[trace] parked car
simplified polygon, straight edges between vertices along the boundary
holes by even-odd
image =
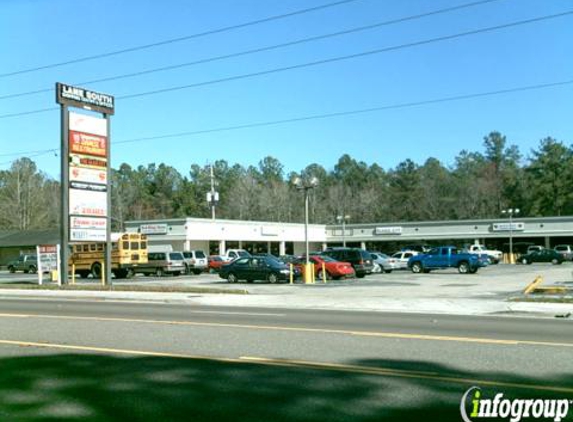
[[[498,264],[502,259],[503,255],[502,251],[498,250],[490,249],[486,248],[486,246],[478,244],[467,245],[467,252],[470,253],[485,255],[489,257],[490,263],[494,264]]]
[[[526,253],[528,254],[534,252],[539,252],[545,249],[543,246],[537,245],[530,245],[529,247],[528,245],[527,251]]]
[[[231,261],[239,257],[250,257],[251,255],[249,252],[243,249],[230,249],[226,250],[225,254],[221,255],[224,260],[227,261]]]
[[[266,280],[273,284],[279,281],[288,281],[290,277],[290,268],[285,264],[277,260],[264,256],[260,257],[240,257],[222,266],[219,272],[219,276],[230,283],[234,283],[240,280],[245,280],[249,282],[256,280]],[[297,278],[299,274],[296,270],[293,277]]]
[[[329,248],[321,253],[324,255],[329,256],[337,261],[348,262],[351,264],[358,278],[362,278],[369,274],[371,274],[374,268],[372,257],[367,251],[359,248],[346,248],[342,247],[340,248]]]
[[[408,269],[408,261],[414,256],[418,255],[420,253],[416,251],[402,251],[394,253],[391,257],[391,258],[395,260],[395,265],[397,270],[404,270]]]
[[[10,273],[14,273],[17,271],[22,271],[25,273],[36,273],[38,267],[37,256],[29,254],[19,255],[18,259],[12,261],[8,263],[7,268]]]
[[[420,253],[424,253],[428,252],[431,248],[429,246],[421,244],[414,244],[412,245],[408,245],[401,248],[401,251],[414,251]]]
[[[190,273],[199,274],[207,270],[208,266],[208,260],[206,254],[201,250],[191,250],[189,251],[183,251],[182,253],[185,260],[185,273],[189,274]]]
[[[556,245],[554,248],[555,251],[559,253],[563,256],[564,260],[568,260],[573,261],[573,247],[570,245]]]
[[[353,277],[355,274],[354,270],[351,264],[347,262],[342,262],[325,255],[309,255],[309,262],[314,264],[315,277],[320,280],[324,280],[324,277],[322,265],[324,262],[324,267],[326,274],[326,279],[338,279],[348,277]],[[302,267],[306,262],[304,256],[293,262],[294,266],[302,273]]]
[[[159,277],[168,274],[179,275],[185,271],[185,260],[181,252],[148,252],[148,262],[139,264],[135,271],[138,273],[142,273],[146,275],[151,275],[153,274]]]
[[[419,254],[409,259],[408,266],[414,273],[427,273],[434,269],[457,268],[459,273],[464,274],[473,274],[477,272],[479,268],[487,266],[489,262],[488,258],[480,255],[468,253],[460,253],[456,247],[452,246],[445,246],[433,248],[425,254]]]
[[[562,264],[564,260],[563,255],[559,253],[552,249],[543,249],[539,251],[534,251],[521,256],[520,255],[519,261],[523,264],[530,264],[536,262],[550,262],[553,264]]]
[[[210,271],[215,272],[219,272],[220,269],[224,264],[228,263],[221,256],[217,255],[212,255],[208,257],[208,267]]]
[[[398,269],[398,264],[395,258],[390,257],[387,255],[380,252],[370,252],[373,260],[374,266],[373,272],[376,273],[383,272],[387,273],[391,273],[393,270]]]

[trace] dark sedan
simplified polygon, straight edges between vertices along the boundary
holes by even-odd
[[[227,280],[230,283],[234,283],[240,280],[245,280],[249,282],[256,280],[265,280],[271,283],[275,283],[279,281],[289,281],[290,277],[290,270],[289,266],[277,260],[267,256],[256,256],[252,257],[246,257],[237,259],[228,264],[222,266],[219,273],[220,277]],[[298,271],[293,270],[295,279],[298,275]]]
[[[563,256],[557,252],[551,249],[541,249],[543,250],[531,252],[520,257],[519,260],[522,264],[530,264],[536,262],[550,262],[553,264],[562,264],[564,260]]]

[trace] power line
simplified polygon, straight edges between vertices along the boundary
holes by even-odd
[[[573,10],[565,12],[533,18],[485,28],[444,36],[388,47],[342,56],[283,67],[245,74],[211,80],[190,84],[131,94],[116,97],[116,99],[130,99],[193,88],[261,76],[292,70],[326,64],[393,51],[425,45],[468,36],[499,30],[561,17],[573,14]],[[0,119],[40,113],[58,110],[60,107],[52,107],[43,109],[0,115]]]
[[[318,114],[297,117],[263,122],[259,122],[236,125],[207,129],[144,137],[115,141],[113,145],[135,143],[154,140],[159,140],[198,135],[239,130],[271,126],[308,121],[340,117],[404,108],[416,107],[435,104],[487,97],[528,91],[552,88],[569,85],[573,85],[573,79],[567,80],[510,88],[482,92],[457,95],[431,99],[393,104],[347,111]],[[42,152],[41,151],[25,151],[9,155],[22,155],[30,153]],[[54,152],[54,149],[48,149],[44,153]]]
[[[113,51],[69,60],[16,71],[0,74],[0,78],[14,76],[37,71],[59,67],[123,54],[157,47],[211,35],[230,31],[295,16],[342,5],[361,0],[340,0],[333,2],[308,8],[302,9],[287,13],[276,15],[239,24],[232,25],[202,32],[180,37],[164,40],[157,42]]]
[[[194,61],[129,73],[75,83],[72,85],[83,85],[94,84],[135,77],[197,65],[249,55],[316,41],[339,36],[360,32],[398,23],[414,20],[477,6],[501,0],[482,0],[455,6],[436,10],[424,13],[384,21],[368,25],[316,36],[304,38],[274,45],[241,51],[234,53],[206,58]],[[19,97],[34,95],[53,91],[53,87],[40,89],[24,92],[4,95],[0,96],[0,100]]]

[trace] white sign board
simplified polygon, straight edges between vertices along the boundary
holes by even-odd
[[[107,120],[102,118],[81,114],[73,112],[69,112],[69,129],[74,131],[97,135],[107,137]]]
[[[69,175],[70,181],[84,182],[89,183],[107,184],[107,169],[96,169],[80,167],[74,167],[70,166]]]
[[[38,265],[38,276],[39,284],[42,285],[43,283],[43,274],[46,272],[50,273],[53,271],[57,271],[58,275],[58,284],[61,285],[61,278],[59,264],[60,266],[60,245],[38,245],[36,249],[37,249]]]
[[[98,217],[103,217],[107,216],[107,193],[103,192],[91,191],[71,188],[69,191],[69,214],[74,215]]]
[[[142,224],[144,225],[140,225],[140,233],[143,234],[152,235],[167,234],[168,228],[167,224]]]
[[[70,241],[75,242],[106,242],[106,230],[90,229],[70,229]]]
[[[398,226],[394,226],[396,227],[376,227],[374,231],[375,236],[376,235],[401,235],[402,233],[402,227]]]
[[[521,222],[516,222],[508,223],[510,222],[506,222],[502,223],[493,223],[492,226],[492,230],[495,231],[523,231],[525,227],[525,223]]]

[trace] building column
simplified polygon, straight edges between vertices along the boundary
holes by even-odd
[[[543,245],[547,248],[550,248],[551,247],[550,244],[550,237],[546,236],[544,239],[545,241],[545,245]]]
[[[267,243],[267,253],[269,253],[270,254],[272,249],[271,248],[271,243],[269,240]]]
[[[325,242],[323,243],[322,244],[322,249],[324,252],[327,248],[328,247],[326,242]]]
[[[365,242],[361,242],[360,245],[361,249],[366,249],[366,244]]]
[[[190,240],[185,240],[184,243],[183,250],[185,251],[189,251],[191,248],[191,244]]]
[[[226,241],[224,240],[220,240],[219,243],[219,254],[221,255],[225,255],[226,251]]]
[[[238,248],[241,249],[243,248],[243,244],[242,240],[239,240],[238,243]]]
[[[286,245],[285,241],[280,241],[279,244],[279,255],[282,256],[286,255]]]

